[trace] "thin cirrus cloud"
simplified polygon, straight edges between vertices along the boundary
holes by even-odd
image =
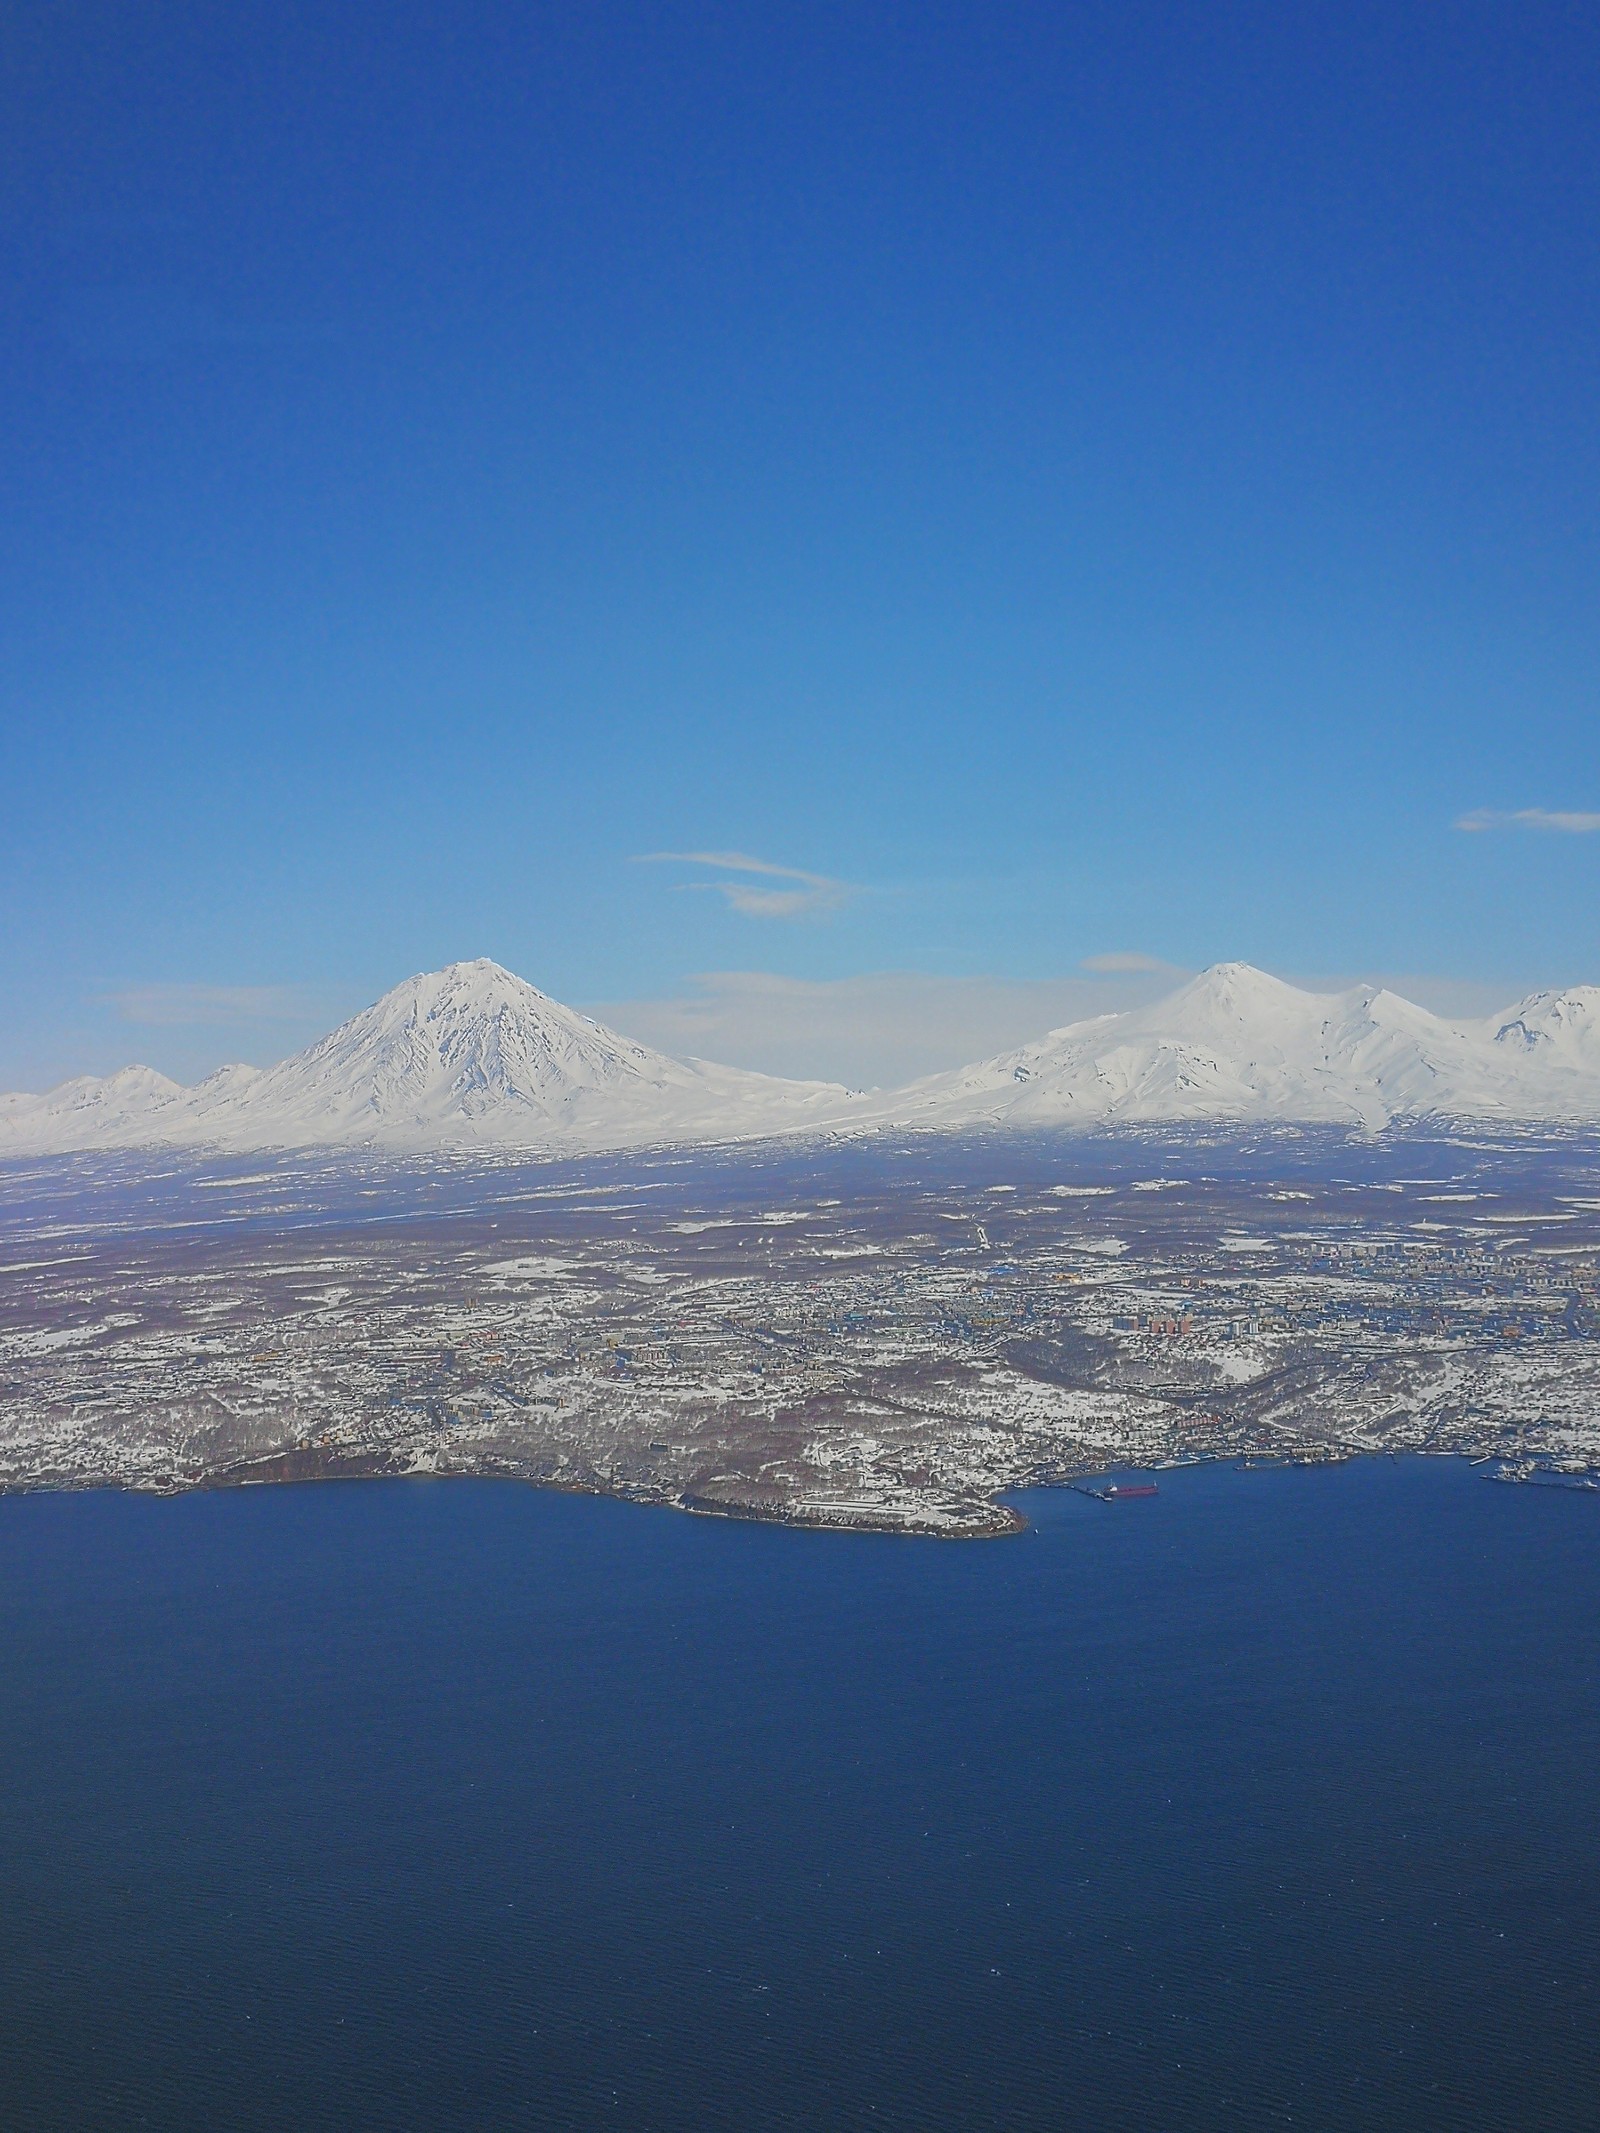
[[[226,987],[192,983],[159,983],[121,988],[104,996],[126,1023],[155,1027],[230,1026],[248,1022],[294,1022],[314,1019],[321,1012],[321,1003],[305,989],[284,986]]]
[[[1600,812],[1529,808],[1505,811],[1484,808],[1471,811],[1457,818],[1453,826],[1460,831],[1479,833],[1503,829],[1524,830],[1547,833],[1577,835],[1600,833]]]
[[[742,852],[659,852],[635,855],[635,863],[707,867],[735,878],[677,883],[677,889],[720,894],[730,909],[749,918],[793,920],[839,910],[856,892],[852,883],[764,860]],[[779,882],[790,886],[763,886],[764,882]]]

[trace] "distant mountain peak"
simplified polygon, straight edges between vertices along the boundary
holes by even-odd
[[[741,1138],[792,1131],[850,1109],[845,1090],[669,1058],[562,1005],[491,959],[480,958],[413,975],[300,1053],[267,1070],[223,1069],[189,1091],[143,1069],[0,1104],[0,1146],[23,1150],[172,1142],[236,1147],[370,1145],[398,1148],[597,1147]]]
[[[1559,990],[1546,990],[1528,996],[1498,1020],[1493,1039],[1498,1046],[1521,1049],[1573,1067],[1591,1066],[1600,1071],[1600,986],[1577,986]]]
[[[1272,993],[1295,991],[1287,982],[1245,960],[1224,960],[1205,966],[1179,990],[1239,993]]]
[[[833,1084],[794,1082],[664,1055],[564,1006],[494,961],[480,957],[409,977],[305,1050],[265,1071],[229,1066],[190,1090],[143,1066],[69,1082],[46,1094],[0,1097],[0,1150],[20,1154],[127,1145],[198,1144],[232,1148],[343,1145],[414,1149],[573,1149],[737,1140],[861,1125],[892,1129],[961,1130],[994,1125],[1058,1130],[1159,1121],[1327,1121],[1373,1130],[1412,1117],[1600,1121],[1600,987],[1538,993],[1485,1023],[1450,1022],[1381,987],[1313,994],[1239,960],[1214,964],[1156,1003],[1075,1023],[997,1057],[866,1099]]]
[[[1357,987],[1337,994],[1310,993],[1241,961],[1211,965],[1162,1000],[1117,1015],[1076,1023],[998,1057],[925,1080],[881,1102],[885,1120],[945,1129],[996,1124],[1061,1129],[1161,1121],[1325,1121],[1374,1130],[1401,1119],[1429,1117],[1600,1119],[1600,989],[1577,988],[1558,1009],[1547,998],[1524,1004],[1523,1017],[1538,1034],[1532,1066],[1516,1055],[1511,1028],[1452,1023],[1383,987]]]

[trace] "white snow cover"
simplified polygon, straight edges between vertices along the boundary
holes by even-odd
[[[1538,994],[1486,1022],[1449,1022],[1384,989],[1362,988],[1329,995],[1305,992],[1241,962],[1215,965],[1152,1006],[1077,1023],[975,1066],[925,1078],[887,1099],[887,1112],[897,1124],[952,1128],[994,1123],[1055,1128],[1136,1121],[1266,1120],[1343,1122],[1374,1130],[1398,1120],[1424,1117],[1578,1121],[1600,1119],[1600,987]]]
[[[409,979],[312,1047],[265,1071],[227,1066],[189,1090],[142,1066],[69,1082],[44,1095],[0,1096],[0,1156],[134,1145],[205,1145],[236,1149],[343,1144],[413,1150],[483,1147],[570,1149],[757,1138],[837,1126],[961,1130],[993,1125],[1063,1129],[1157,1121],[1324,1121],[1373,1130],[1404,1119],[1600,1122],[1600,987],[1539,993],[1485,1022],[1444,1020],[1386,990],[1307,993],[1240,962],[1214,966],[1156,1005],[1076,1023],[994,1059],[867,1098],[830,1083],[790,1081],[660,1054],[556,1003],[495,963],[477,960]]]
[[[1600,987],[1580,987],[1559,992],[1547,991],[1534,994],[1496,1020],[1495,1041],[1498,1046],[1535,1055],[1544,1066],[1558,1066],[1581,1073],[1600,1074]]]
[[[66,1148],[126,1144],[147,1137],[141,1129],[152,1124],[188,1093],[178,1083],[143,1065],[129,1065],[104,1078],[82,1076],[69,1080],[44,1095],[0,1094],[0,1148]]]
[[[314,1045],[266,1071],[227,1066],[189,1090],[140,1067],[104,1079],[71,1082],[47,1095],[0,1098],[0,1152],[29,1153],[127,1145],[195,1144],[237,1149],[345,1144],[406,1149],[489,1147],[604,1147],[667,1141],[733,1139],[792,1131],[851,1106],[848,1092],[831,1084],[787,1081],[725,1067],[671,1059],[569,1010],[491,961],[481,960],[410,978]]]

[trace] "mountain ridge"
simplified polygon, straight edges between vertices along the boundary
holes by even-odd
[[[742,1140],[838,1129],[942,1131],[1003,1127],[1068,1130],[1157,1122],[1327,1123],[1373,1132],[1409,1119],[1600,1122],[1600,986],[1538,991],[1488,1019],[1444,1019],[1380,986],[1314,994],[1238,961],[1212,965],[1154,1004],[1077,1021],[993,1057],[867,1096],[832,1083],[789,1080],[661,1053],[562,1005],[494,962],[481,959],[410,977],[306,1049],[265,1070],[228,1065],[189,1089],[144,1066],[69,1081],[41,1095],[0,1096],[0,1156],[136,1146],[578,1149]]]
[[[1375,1131],[1402,1118],[1437,1116],[1600,1117],[1600,1070],[1563,1079],[1543,1062],[1495,1055],[1489,1025],[1446,1021],[1385,988],[1360,986],[1333,995],[1307,992],[1245,964],[1214,965],[1150,1006],[1066,1026],[986,1061],[922,1080],[895,1094],[896,1107],[908,1123],[1056,1125],[1227,1119],[1344,1123]],[[1520,1012],[1516,1007],[1489,1021],[1497,1028],[1510,1027]]]

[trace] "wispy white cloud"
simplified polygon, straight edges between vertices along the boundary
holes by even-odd
[[[634,863],[708,867],[733,876],[755,876],[758,880],[724,879],[678,883],[676,888],[720,894],[730,908],[745,916],[763,919],[797,919],[839,909],[857,892],[852,884],[743,853],[698,851],[694,852],[659,852],[636,855]],[[760,887],[761,879],[795,885],[788,887]]]
[[[225,987],[194,983],[157,983],[120,988],[104,995],[125,1023],[156,1027],[227,1026],[248,1023],[300,1022],[317,1018],[323,1010],[319,997],[307,989],[281,986]]]
[[[1079,966],[1082,970],[1100,975],[1135,974],[1160,975],[1177,978],[1188,974],[1183,968],[1151,955],[1135,951],[1115,951],[1091,956],[1083,959]]]
[[[1525,809],[1505,811],[1484,808],[1470,811],[1456,819],[1453,826],[1459,831],[1479,833],[1503,829],[1518,829],[1548,833],[1578,835],[1600,833],[1600,811]]]

